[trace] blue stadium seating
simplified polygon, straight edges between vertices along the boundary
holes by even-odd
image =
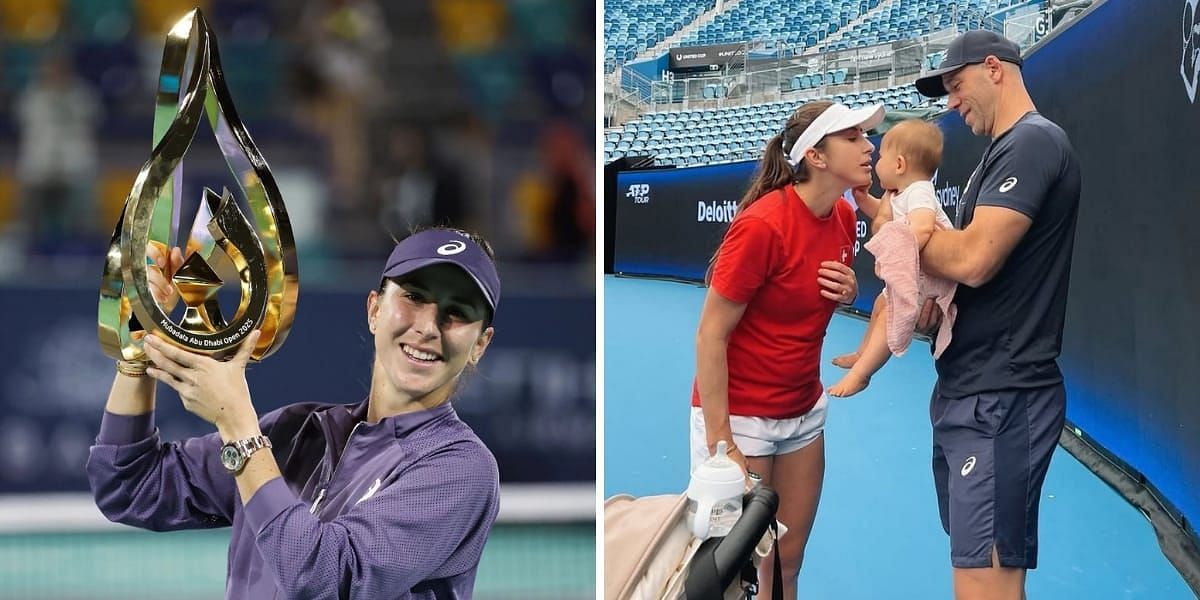
[[[649,113],[605,133],[604,155],[606,163],[626,155],[653,155],[658,165],[691,166],[758,159],[761,153],[763,144],[777,133],[777,129],[797,106],[813,98],[746,106]],[[910,85],[855,93],[837,94],[826,98],[855,107],[883,103],[890,110],[909,109],[927,101]]]
[[[790,0],[743,0],[683,38],[681,45],[752,42],[782,43],[792,47],[817,45],[837,33],[822,49],[834,50],[908,39],[953,26],[993,26],[1002,23],[1004,10],[1030,4],[1030,0],[808,0],[799,6]],[[607,162],[628,154],[653,155],[658,165],[688,166],[757,159],[764,143],[797,105],[816,98],[806,97],[756,105],[649,113],[605,133],[604,157]],[[918,95],[911,85],[847,93],[849,69],[837,69],[796,74],[782,82],[782,92],[821,90],[826,98],[854,107],[883,103],[891,111],[943,104],[944,99],[932,102]],[[654,22],[658,15],[678,14],[680,0],[617,0],[615,12],[606,3],[606,70],[637,55],[634,42],[647,48],[658,41],[635,34],[652,29],[637,19]],[[729,90],[724,84],[709,83],[703,87],[700,99],[711,101],[724,98]],[[682,101],[680,87],[673,92],[656,88],[656,102]],[[944,57],[943,51],[923,57],[924,68],[937,68]],[[611,42],[608,31],[623,31],[624,46]],[[712,1],[705,0],[703,11],[689,13],[692,19],[713,7]],[[652,8],[654,18],[645,12]]]
[[[834,70],[823,73],[814,73],[798,75],[793,76],[790,81],[790,90],[794,91],[817,88],[823,85],[839,85],[844,84],[848,76],[848,70],[844,68]]]
[[[35,77],[38,67],[48,54],[52,53],[54,49],[49,43],[8,41],[0,43],[0,89],[9,90],[21,90]]]
[[[141,63],[138,46],[132,41],[111,42],[83,42],[73,47],[75,70],[97,89],[108,111],[116,111],[122,106],[138,100],[137,94],[143,93]]]
[[[615,66],[629,61],[645,50],[672,35],[715,6],[715,0],[609,0],[605,2],[603,30],[605,45],[605,73],[612,72]]]
[[[978,24],[990,15],[1031,2],[1026,0],[810,0],[800,3],[789,0],[740,0],[737,4],[681,39],[680,46],[747,42],[762,43],[771,48],[781,44],[797,52],[819,45],[826,50],[839,50],[913,38],[952,26],[956,22]],[[680,30],[715,6],[715,0],[613,0],[605,3],[604,28],[606,73]],[[846,27],[861,16],[862,21],[851,28]],[[836,32],[840,37],[827,41]],[[988,22],[999,23],[1002,17]]]
[[[850,2],[843,0],[812,0],[798,5],[792,0],[741,0],[732,8],[717,16],[710,22],[684,37],[680,45],[704,45],[758,41],[781,42],[790,46],[812,46],[819,42],[865,12],[879,5],[882,0],[865,0]]]
[[[869,16],[856,27],[849,30],[836,42],[830,45],[829,49],[835,50],[882,43],[912,38],[950,27],[956,22],[978,21],[995,12],[1020,4],[1027,4],[1030,0],[892,0],[890,5]]]
[[[133,30],[134,14],[130,0],[70,0],[68,13],[72,30],[79,38],[93,41],[114,42],[121,40]]]

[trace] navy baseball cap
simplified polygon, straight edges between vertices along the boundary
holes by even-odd
[[[389,256],[380,280],[402,276],[427,266],[442,263],[454,264],[461,268],[474,280],[487,302],[494,317],[500,298],[500,280],[494,263],[481,246],[464,233],[455,229],[435,228],[414,233],[397,244]]]
[[[1019,46],[1001,35],[987,30],[972,30],[964,33],[952,40],[946,50],[945,56],[940,67],[914,82],[918,92],[927,97],[940,97],[949,94],[942,83],[942,76],[968,65],[982,63],[991,54],[998,59],[1019,66],[1023,64]]]

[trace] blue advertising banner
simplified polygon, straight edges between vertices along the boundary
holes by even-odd
[[[595,306],[593,296],[527,297],[508,294],[496,318],[494,340],[476,372],[465,376],[453,406],[497,456],[503,483],[595,481]],[[0,289],[0,319],[5,359],[0,365],[0,493],[87,490],[84,466],[115,373],[112,360],[102,354],[97,343],[95,290],[29,289]],[[254,403],[260,415],[289,403],[304,401],[355,403],[367,398],[372,360],[372,340],[366,326],[366,293],[302,291],[294,326],[283,348],[260,364],[250,366],[247,377]],[[210,433],[213,427],[183,410],[174,391],[160,385],[155,419],[164,439],[171,440]]]

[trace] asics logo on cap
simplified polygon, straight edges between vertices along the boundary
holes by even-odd
[[[1005,179],[999,187],[998,192],[1004,193],[1012,189],[1018,183],[1018,179],[1015,177],[1010,177]]]
[[[447,256],[459,254],[466,249],[466,244],[461,241],[453,241],[442,245],[437,248],[436,251],[439,255]]]

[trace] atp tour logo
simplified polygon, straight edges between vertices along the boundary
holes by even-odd
[[[1197,13],[1199,0],[1186,0],[1183,12],[1183,47],[1180,71],[1190,101],[1194,103],[1196,99],[1198,72],[1198,58],[1200,58],[1200,17]]]
[[[647,184],[631,184],[627,192],[626,197],[632,199],[634,204],[648,204],[650,199],[650,186]]]

